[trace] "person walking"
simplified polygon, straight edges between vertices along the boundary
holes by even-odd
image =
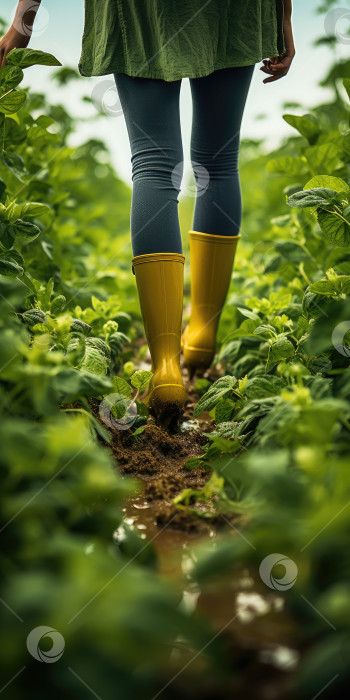
[[[180,367],[180,352],[182,347],[185,362],[191,369],[209,368],[215,353],[217,325],[227,295],[241,224],[242,205],[238,166],[241,121],[255,65],[262,60],[261,71],[267,75],[264,84],[276,81],[287,74],[295,54],[292,26],[292,0],[141,0],[85,0],[85,17],[79,71],[83,77],[113,74],[125,119],[130,142],[133,185],[130,220],[132,251],[132,270],[135,275],[145,332],[151,355],[153,376],[146,401],[150,409],[158,416],[182,412],[187,397]],[[183,171],[183,157],[179,105],[180,88],[183,78],[189,78],[193,105],[191,144],[191,158],[197,189],[192,228],[189,232],[191,277],[191,305],[190,320],[182,335],[183,281],[184,257],[178,215],[178,199]],[[19,0],[13,24],[0,42],[0,67],[6,63],[6,55],[12,48],[28,46],[31,31],[21,32],[24,14],[26,30],[32,26],[41,0]]]

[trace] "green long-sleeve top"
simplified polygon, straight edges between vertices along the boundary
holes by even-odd
[[[255,64],[263,59],[284,53],[285,49],[283,30],[283,0],[85,0],[85,20],[79,69],[82,76],[103,75],[120,72],[133,76],[155,78],[171,81],[187,77],[192,78],[204,76],[222,68]]]

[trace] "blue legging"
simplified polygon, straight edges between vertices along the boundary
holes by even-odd
[[[147,253],[170,252],[182,253],[182,243],[178,214],[178,199],[183,171],[183,153],[180,122],[179,101],[181,80],[168,82],[160,79],[133,77],[117,72],[114,76],[130,140],[133,185],[131,209],[131,242],[134,256]],[[242,205],[238,166],[240,129],[245,103],[255,65],[221,69],[201,78],[190,79],[193,107],[193,115],[191,139],[191,159],[197,190],[193,223],[193,230],[210,234],[233,236],[240,232]]]

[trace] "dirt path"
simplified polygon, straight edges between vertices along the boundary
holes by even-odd
[[[203,517],[193,514],[192,509],[174,505],[173,498],[187,488],[200,490],[212,473],[202,466],[189,470],[183,466],[188,458],[200,456],[208,439],[202,432],[210,433],[214,427],[209,414],[203,413],[198,420],[193,420],[193,409],[200,397],[194,389],[196,377],[191,380],[183,367],[188,397],[185,413],[176,433],[170,433],[150,418],[144,431],[135,439],[129,430],[114,430],[111,445],[120,472],[126,477],[137,478],[142,486],[139,495],[127,499],[123,508],[125,525],[138,532],[142,539],[151,543],[157,558],[156,568],[159,575],[176,586],[179,593],[179,602],[191,615],[195,610],[209,620],[214,632],[223,640],[228,657],[232,660],[232,673],[229,678],[215,677],[215,700],[225,700],[229,695],[247,693],[251,700],[293,700],[289,690],[290,679],[299,659],[296,630],[284,606],[283,596],[272,591],[268,594],[257,572],[249,571],[243,563],[239,571],[232,572],[200,587],[191,579],[190,571],[195,557],[194,548],[201,542],[214,542],[223,534],[238,538],[244,523],[242,517],[234,514],[218,514],[210,502],[196,503],[196,509],[203,509]],[[213,697],[209,688],[202,688],[198,682],[199,667],[191,664],[190,678],[180,679],[174,691],[186,698],[205,700]],[[219,368],[205,375],[213,381],[223,374]],[[183,650],[183,664],[188,663],[188,651]],[[196,689],[191,684],[192,672]],[[192,694],[187,695],[189,682]],[[99,412],[93,409],[97,418]]]
[[[257,573],[249,571],[243,564],[240,571],[199,587],[191,580],[190,571],[193,561],[193,548],[201,541],[215,540],[223,533],[229,533],[234,537],[240,536],[241,516],[233,515],[223,517],[214,512],[210,518],[210,503],[201,504],[208,517],[200,518],[192,513],[191,509],[175,506],[171,500],[186,488],[201,489],[211,475],[206,468],[198,467],[190,471],[183,466],[187,458],[200,455],[207,440],[203,433],[214,429],[209,414],[202,414],[199,420],[193,420],[193,409],[200,396],[194,391],[195,377],[191,382],[186,378],[189,399],[183,419],[176,434],[169,433],[151,419],[145,430],[136,441],[125,431],[116,431],[111,444],[121,474],[140,479],[143,488],[141,494],[127,500],[124,507],[125,522],[140,533],[142,538],[151,541],[157,555],[157,571],[164,578],[169,579],[178,587],[181,603],[190,614],[195,610],[205,616],[222,639],[233,664],[231,679],[215,679],[215,698],[224,700],[234,692],[248,692],[250,698],[260,700],[269,697],[279,700],[287,700],[290,696],[288,690],[290,676],[298,660],[294,627],[284,607],[283,597],[272,592],[267,594]],[[199,687],[192,697],[207,698],[206,689]],[[240,687],[236,683],[235,668],[240,668]],[[186,682],[182,688],[180,680],[179,691],[186,697]],[[198,674],[198,668],[194,667],[193,674]]]

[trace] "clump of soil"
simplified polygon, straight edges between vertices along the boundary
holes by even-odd
[[[160,526],[168,525],[172,528],[190,533],[207,533],[211,525],[195,515],[188,509],[184,509],[173,504],[172,499],[188,487],[199,491],[210,477],[210,473],[206,468],[199,466],[193,469],[189,470],[183,466],[189,457],[199,457],[203,452],[203,447],[208,439],[198,431],[173,434],[168,432],[162,427],[150,422],[137,440],[123,430],[113,435],[111,446],[121,473],[131,477],[138,477],[143,483],[142,495],[145,504],[151,507],[156,524]]]
[[[133,507],[138,510],[137,518],[140,528],[145,522],[145,532],[149,535],[153,534],[155,528],[165,528],[196,536],[212,534],[213,531],[239,519],[235,514],[221,514],[215,508],[213,502],[202,502],[192,499],[191,508],[173,504],[173,499],[185,489],[201,490],[211,475],[211,471],[202,466],[198,466],[190,470],[184,467],[187,458],[198,457],[203,454],[203,447],[209,439],[202,432],[209,433],[215,428],[208,413],[203,413],[197,421],[193,421],[193,409],[200,397],[194,388],[196,377],[191,380],[183,367],[188,398],[183,415],[174,432],[151,416],[142,433],[135,438],[132,430],[109,430],[112,438],[110,445],[116,460],[119,471],[126,476],[139,479],[142,484],[142,495],[128,500],[125,510],[127,515],[134,515]],[[211,370],[204,375],[214,381],[221,375],[218,370]],[[99,419],[98,405],[92,399],[89,404],[95,416]],[[140,516],[144,510],[144,519]],[[143,502],[142,508],[139,501]]]

